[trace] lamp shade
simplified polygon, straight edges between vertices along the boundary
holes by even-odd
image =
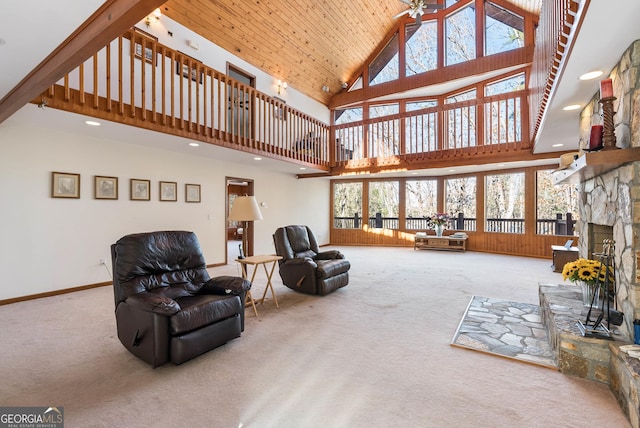
[[[257,202],[254,196],[239,196],[234,199],[231,210],[229,214],[228,220],[233,221],[247,221],[262,220],[262,216]]]

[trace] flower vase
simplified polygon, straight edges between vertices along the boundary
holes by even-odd
[[[438,237],[443,237],[444,225],[436,225],[435,228],[436,236]]]
[[[594,298],[594,293],[597,287],[596,284],[592,284],[584,281],[578,281],[581,288],[582,294],[583,305],[587,307],[591,307],[593,303],[593,307],[598,307],[600,302],[599,300],[600,296],[599,297],[600,292],[596,292]]]

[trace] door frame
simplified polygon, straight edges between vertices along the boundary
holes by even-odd
[[[228,220],[230,208],[230,199],[229,186],[235,182],[238,183],[246,183],[246,192],[240,196],[254,196],[254,180],[245,178],[226,176],[225,179],[225,229],[224,233],[225,239],[225,264],[228,264],[228,248],[229,238],[228,234],[229,222]],[[247,244],[247,248],[243,248],[244,254],[246,256],[253,255],[254,243],[254,221],[249,221],[243,231],[243,234],[246,234]]]

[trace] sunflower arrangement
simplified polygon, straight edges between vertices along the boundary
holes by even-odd
[[[612,267],[607,268],[604,264],[599,261],[580,258],[575,261],[567,263],[563,267],[562,275],[564,280],[568,280],[572,282],[582,281],[592,285],[597,283],[604,284],[609,274],[609,283],[614,283],[614,272]]]

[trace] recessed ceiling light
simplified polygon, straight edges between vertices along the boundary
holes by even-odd
[[[88,120],[84,122],[86,123],[85,124],[89,125],[90,126],[100,126],[101,124],[100,122]]]
[[[569,105],[564,107],[563,110],[568,111],[577,110],[581,108],[581,105],[577,104],[573,104],[575,105]]]
[[[580,76],[579,77],[580,80],[589,80],[594,79],[601,76],[603,73],[603,72],[599,70],[595,70],[595,71],[588,72]]]
[[[301,167],[298,169],[302,170],[306,170],[306,168],[305,167]]]
[[[561,147],[565,145],[562,143],[555,143],[557,144],[553,144],[552,147]]]
[[[254,157],[253,159],[257,161],[259,161],[263,159],[260,157]]]
[[[497,167],[503,167],[506,165],[503,163],[499,164],[498,163]]]
[[[455,172],[455,169],[450,169],[449,172]]]
[[[195,147],[199,147],[199,143],[193,142],[192,142],[188,144],[190,145],[188,146]]]

